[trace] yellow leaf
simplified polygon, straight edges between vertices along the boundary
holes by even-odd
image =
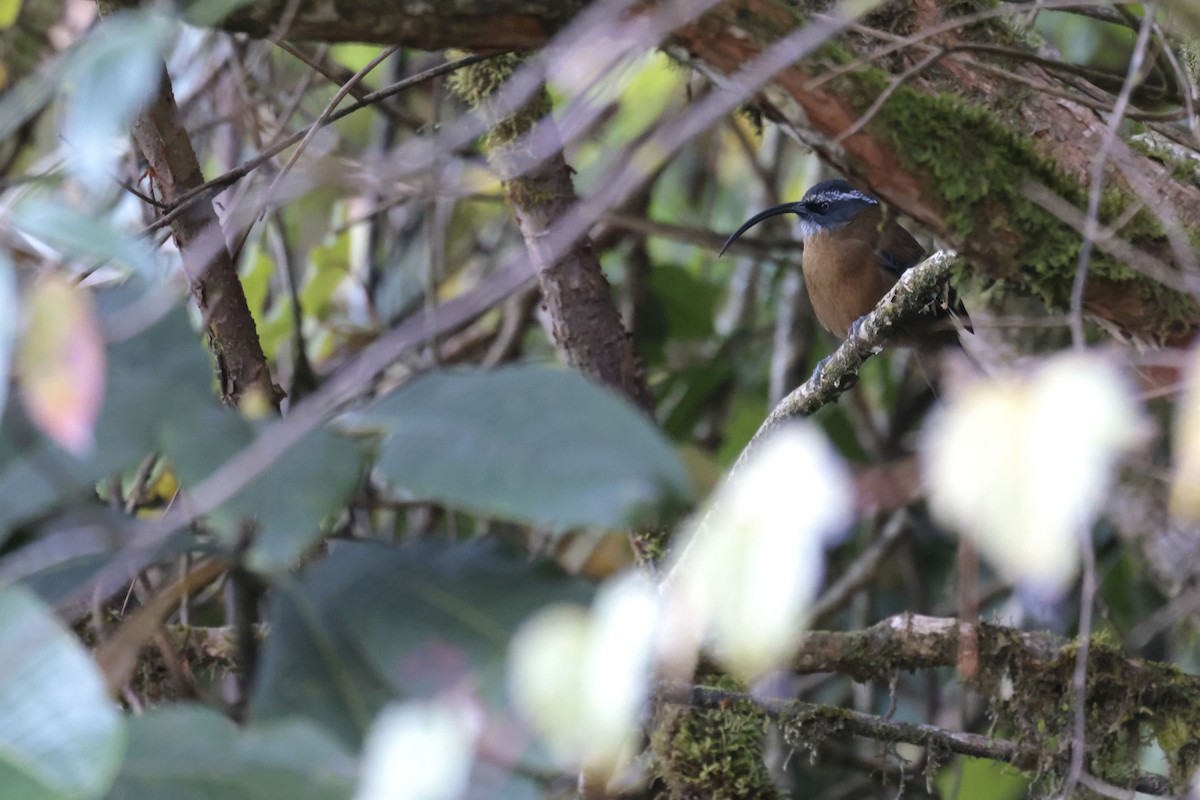
[[[22,5],[22,0],[0,0],[0,30],[8,29],[15,23],[19,15]]]
[[[93,443],[93,428],[103,403],[105,379],[105,360],[103,339],[89,293],[61,275],[51,274],[35,282],[26,298],[27,314],[25,331],[17,353],[16,364],[21,401],[30,420],[50,439],[77,456],[85,455]]]

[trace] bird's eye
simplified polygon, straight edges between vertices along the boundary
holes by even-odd
[[[826,212],[829,208],[829,202],[822,200],[814,200],[808,202],[806,205],[809,210],[821,213]]]

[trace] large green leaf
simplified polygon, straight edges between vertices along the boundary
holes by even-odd
[[[657,390],[661,396],[670,398],[669,409],[663,422],[663,428],[670,435],[685,441],[693,438],[696,425],[736,380],[736,373],[729,358],[715,358],[703,363],[691,365],[675,371],[666,378]]]
[[[195,0],[191,2],[181,3],[185,21],[194,26],[202,28],[214,27],[232,13],[242,7],[251,4],[254,0]]]
[[[163,75],[162,49],[171,33],[170,24],[160,15],[131,10],[101,19],[68,58],[64,85],[69,90],[62,123],[62,136],[72,149],[74,157],[68,163],[68,168],[94,190],[108,188],[112,182],[111,173],[117,165],[113,144],[119,137],[126,136],[133,118],[155,92]]]
[[[245,559],[248,567],[266,573],[287,569],[322,536],[321,521],[344,506],[361,479],[364,454],[360,445],[348,438],[318,429],[290,448],[286,454],[207,517],[206,524],[228,547],[237,543],[247,521],[254,522],[254,539]],[[172,419],[164,428],[163,452],[170,457],[184,486],[197,485],[255,438],[256,426],[234,412],[213,405],[193,415]],[[259,426],[269,436],[270,424]]]
[[[713,321],[717,314],[717,304],[721,291],[715,283],[701,279],[688,270],[674,265],[655,266],[648,277],[649,289],[647,316],[656,312],[662,316],[658,321],[665,324],[664,339],[669,337],[674,340],[700,340],[711,336],[713,332]],[[651,317],[650,325],[656,321]]]
[[[15,208],[11,216],[12,223],[22,231],[43,241],[64,254],[99,263],[114,262],[120,266],[129,268],[145,278],[155,274],[155,255],[146,242],[119,229],[109,218],[75,209],[48,195],[33,195],[22,202]]]
[[[170,459],[185,487],[196,485],[254,439],[257,427],[233,411],[221,407],[213,395],[211,363],[183,310],[172,310],[140,333],[108,348],[107,396],[95,429],[95,446],[87,457],[77,459],[47,440],[30,425],[13,403],[0,426],[0,544],[11,534],[14,524],[45,512],[57,503],[91,491],[97,481],[116,471],[131,469],[153,450]],[[322,536],[320,522],[343,506],[359,481],[363,462],[362,448],[351,440],[319,429],[291,448],[288,454],[211,515],[210,526],[230,545],[236,542],[246,520],[255,522],[256,537],[247,557],[250,567],[265,572],[286,568]],[[123,291],[97,295],[106,319],[131,319],[150,303],[145,296]]]
[[[342,800],[352,795],[357,769],[356,760],[336,741],[303,719],[291,719],[267,726],[240,727],[207,707],[185,705],[148,713],[129,721],[129,752],[109,796],[110,800],[212,800]]]
[[[498,707],[503,699],[504,667],[509,639],[520,622],[542,605],[558,601],[586,602],[591,588],[545,563],[533,563],[492,540],[459,543],[427,540],[398,548],[375,543],[337,543],[328,558],[312,567],[299,584],[278,582],[270,613],[270,630],[249,714],[253,720],[274,720],[300,713],[311,717],[349,743],[357,743],[380,708],[392,698],[434,694],[450,687],[476,686],[484,697]]]
[[[317,430],[289,450],[284,458],[243,490],[224,513],[228,515],[252,515],[259,522],[255,538],[246,558],[247,567],[263,573],[270,573],[290,568],[323,534],[321,523],[332,514],[345,507],[360,481],[363,470],[364,452],[357,443],[324,430]]]
[[[196,418],[205,407],[213,406],[211,364],[182,310],[175,310],[148,324],[143,332],[107,348],[107,391],[101,413],[95,425],[95,446],[87,457],[76,458],[39,435],[15,405],[10,403],[0,424],[0,544],[10,535],[12,524],[41,513],[60,501],[88,490],[101,478],[115,471],[134,467],[147,453],[160,448],[163,430],[175,418]],[[144,307],[127,292],[102,293],[96,297],[107,318],[124,315],[128,319]],[[206,433],[197,429],[193,435],[202,436]]]
[[[540,366],[522,366],[490,371],[449,371],[426,375],[386,398],[358,418],[387,431],[378,470],[397,489],[419,498],[484,515],[558,528],[593,526],[614,528],[646,523],[663,504],[677,504],[690,495],[689,479],[674,450],[649,419],[625,401],[574,372]]]
[[[0,592],[0,792],[6,800],[51,800],[59,798],[92,798],[102,796],[115,776],[124,746],[123,720],[106,694],[102,679],[76,638],[59,624],[49,609],[24,588],[10,587]]]

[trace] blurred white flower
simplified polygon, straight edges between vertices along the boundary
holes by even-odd
[[[932,512],[940,521],[972,539],[993,567],[1026,590],[1052,597],[1066,590],[1078,570],[1081,544],[1097,514],[1119,457],[1142,437],[1144,422],[1132,391],[1115,365],[1098,356],[1070,354],[1051,358],[1029,376],[1012,375],[970,383],[930,419],[923,434],[922,465]]]
[[[631,573],[610,581],[598,593],[590,613],[580,606],[562,605],[547,608],[526,622],[513,640],[510,655],[510,683],[514,704],[546,740],[559,761],[598,775],[610,775],[620,767],[634,745],[638,722],[653,678],[655,642],[661,616],[656,593],[644,576]]]
[[[1178,407],[1173,434],[1174,475],[1172,481],[1169,503],[1170,512],[1176,518],[1190,522],[1200,521],[1200,349],[1194,349],[1187,370],[1187,389]]]
[[[477,740],[483,723],[480,715],[464,705],[432,702],[391,703],[378,714],[365,740],[358,786],[354,800],[457,800],[467,788]]]
[[[682,662],[701,640],[711,647],[712,655],[733,673],[750,680],[782,665],[791,656],[808,621],[808,611],[820,587],[826,546],[848,529],[853,520],[853,483],[846,467],[818,429],[809,423],[793,423],[773,434],[716,493],[708,511],[680,549],[667,586],[670,621],[667,627],[676,638],[673,659]]]

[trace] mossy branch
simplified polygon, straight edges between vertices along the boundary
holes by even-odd
[[[973,733],[950,731],[931,725],[910,723],[836,707],[798,701],[777,700],[705,686],[670,685],[662,688],[659,697],[665,702],[705,709],[727,709],[734,706],[750,707],[774,719],[783,731],[785,740],[793,747],[811,749],[830,736],[856,736],[889,743],[910,743],[943,754],[956,754],[1006,763],[1027,771],[1038,770],[1038,755],[1014,742]],[[1140,773],[1116,787],[1156,796],[1170,796],[1176,793],[1170,780],[1154,773]]]
[[[857,735],[889,742],[906,742],[953,753],[1001,761],[1050,779],[1064,774],[1069,757],[1070,726],[1076,699],[1070,681],[1078,643],[1046,633],[1023,632],[1002,626],[984,623],[974,626],[982,666],[971,686],[986,697],[1001,729],[1009,731],[1010,740],[902,722],[811,703],[768,700],[709,686],[666,685],[658,694],[659,700],[703,708],[723,708],[746,702],[777,720],[792,745],[811,747],[828,735]],[[1189,780],[1196,767],[1193,742],[1185,732],[1200,726],[1200,677],[1188,675],[1171,665],[1131,658],[1101,636],[1090,642],[1086,703],[1089,769],[1099,781],[1153,795],[1175,795]],[[961,620],[907,614],[890,617],[865,630],[846,632],[816,631],[806,634],[790,667],[796,673],[835,672],[862,682],[891,680],[898,672],[953,667],[957,663]],[[1135,742],[1146,736],[1155,739],[1169,759],[1171,777],[1138,772],[1134,763],[1128,763],[1130,735]]]
[[[569,167],[561,150],[560,138],[551,113],[552,104],[548,91],[541,86],[521,108],[510,111],[491,102],[524,61],[519,55],[510,54],[460,70],[451,77],[450,88],[484,118],[489,130],[484,145],[490,161],[504,180],[507,199],[515,214],[537,274],[554,341],[565,360],[583,373],[616,390],[649,413],[654,406],[641,363],[633,349],[632,338],[625,329],[590,237],[582,236],[557,253],[545,246],[546,235],[577,201]]]
[[[876,308],[856,325],[849,336],[813,375],[810,379],[787,395],[771,412],[738,458],[733,470],[742,466],[748,455],[776,428],[791,419],[810,416],[855,385],[863,362],[882,351],[886,343],[901,327],[936,300],[960,260],[953,252],[939,251],[905,272]]]

